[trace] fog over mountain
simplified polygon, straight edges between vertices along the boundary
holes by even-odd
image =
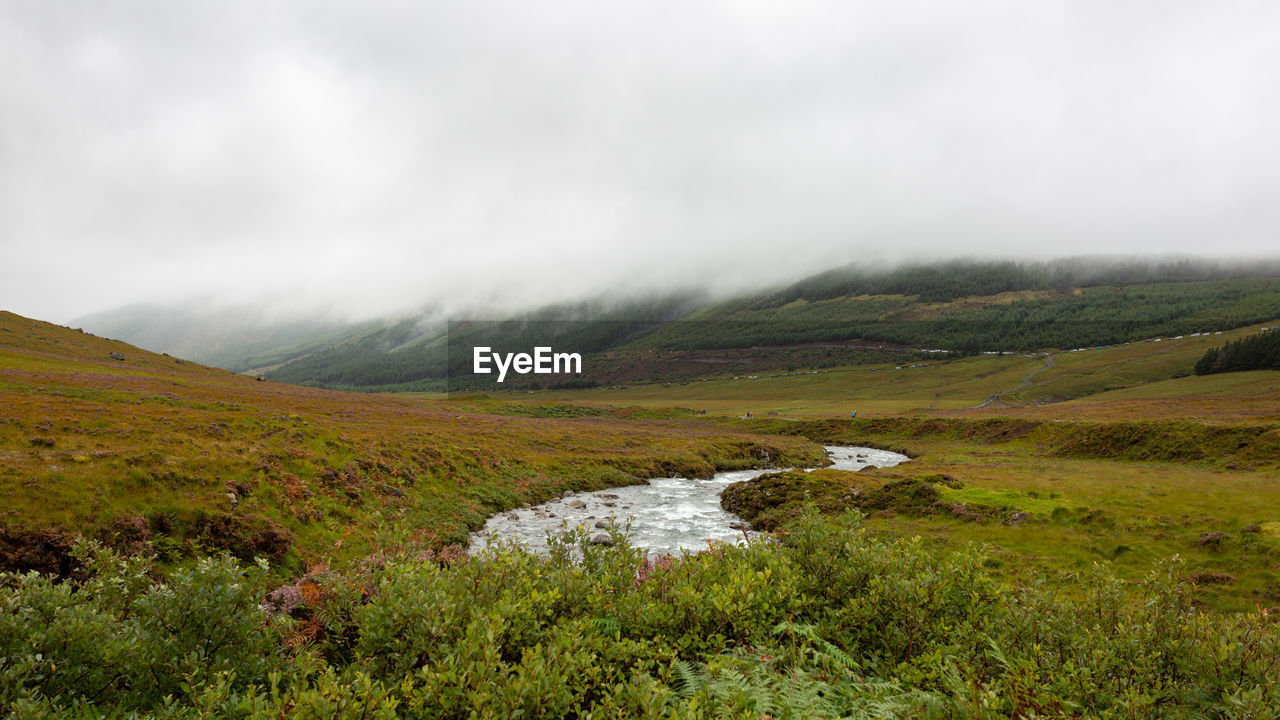
[[[1106,253],[1272,256],[1280,219],[1280,89],[1280,6],[1264,2],[706,2],[555,2],[207,4],[182,0],[162,3],[5,3],[0,13],[0,202],[0,308],[59,322],[128,303],[267,305],[275,312],[360,320],[421,307],[519,307],[615,292],[697,287],[720,293],[780,284],[844,263],[978,256],[1046,257]]]

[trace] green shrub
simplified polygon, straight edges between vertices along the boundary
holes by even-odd
[[[615,532],[612,545],[593,544],[582,530],[554,538],[545,557],[501,545],[467,558],[456,553],[391,554],[343,571],[321,571],[267,594],[262,568],[225,558],[198,561],[156,582],[147,560],[125,559],[92,544],[76,549],[88,575],[62,584],[36,574],[2,576],[0,583],[0,709],[13,717],[302,718],[938,717],[1268,718],[1280,704],[1280,637],[1261,615],[1213,616],[1198,612],[1174,564],[1157,568],[1139,587],[1127,586],[1102,567],[1087,575],[1049,579],[1027,587],[1002,586],[986,572],[983,551],[935,552],[918,540],[868,538],[857,516],[821,517],[810,506],[779,536],[677,557],[648,557]]]
[[[174,571],[164,583],[151,581],[149,560],[123,558],[95,543],[81,543],[74,552],[89,576],[81,583],[62,582],[34,573],[4,576],[0,600],[0,707],[24,700],[73,704],[83,702],[126,708],[152,707],[167,695],[180,692],[182,686],[210,681],[221,672],[234,672],[238,687],[264,681],[268,672],[282,666],[278,627],[259,606],[266,564],[241,566],[228,557],[204,559]]]

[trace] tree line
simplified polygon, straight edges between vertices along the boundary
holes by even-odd
[[[1268,330],[1261,333],[1230,342],[1221,347],[1209,349],[1196,364],[1194,370],[1196,375],[1253,370],[1273,370],[1280,369],[1280,331]]]

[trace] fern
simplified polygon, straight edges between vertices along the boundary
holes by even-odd
[[[833,702],[834,695],[832,687],[799,668],[788,670],[773,667],[774,661],[743,658],[735,658],[736,663],[745,668],[745,672],[733,666],[719,669],[706,684],[706,696],[716,704],[742,711],[747,711],[759,717],[769,717],[778,719],[839,717],[843,716],[837,703]]]
[[[705,686],[705,676],[703,670],[685,660],[676,660],[671,667],[671,679],[670,686],[677,696],[685,699],[690,698],[702,691]]]
[[[816,661],[822,666],[839,668],[855,675],[861,671],[861,664],[844,650],[820,636],[817,631],[816,626],[809,624],[799,624],[788,620],[780,623],[773,628],[773,635],[777,637],[788,634],[806,641]]]
[[[620,636],[622,631],[622,624],[616,617],[609,617],[599,616],[592,618],[592,623],[596,631],[602,635],[612,638],[616,638]]]

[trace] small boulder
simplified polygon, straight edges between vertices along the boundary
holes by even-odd
[[[1202,533],[1197,541],[1197,545],[1204,547],[1215,547],[1220,545],[1225,540],[1230,537],[1227,533],[1219,531]]]
[[[575,499],[569,503],[569,507],[576,509],[585,509],[587,506],[585,502],[579,499]]]
[[[124,355],[118,352],[110,352],[109,355],[110,358],[118,361],[122,361],[125,359]]]
[[[595,545],[610,546],[614,544],[613,538],[604,533],[598,533],[591,540],[591,544]]]
[[[1186,580],[1192,584],[1201,586],[1206,585],[1233,584],[1236,579],[1233,575],[1223,572],[1211,572],[1206,571],[1192,574]]]
[[[1020,511],[1014,511],[1005,519],[1004,524],[1007,526],[1017,526],[1021,524],[1032,517],[1031,513]]]

